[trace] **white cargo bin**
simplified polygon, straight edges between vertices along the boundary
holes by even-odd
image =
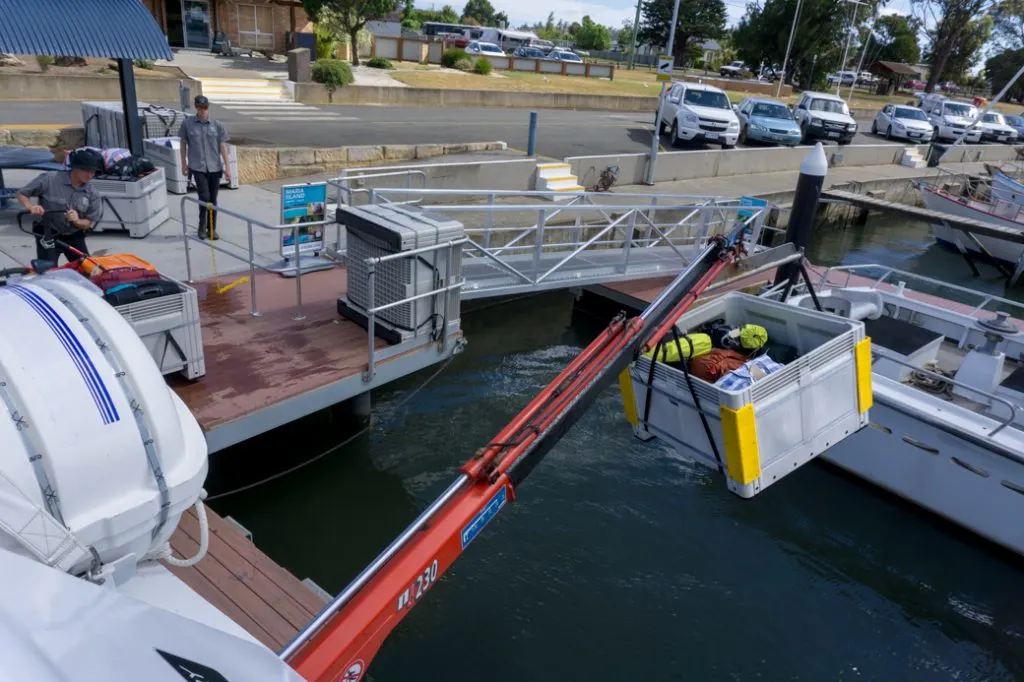
[[[769,341],[788,345],[797,350],[798,358],[742,390],[729,391],[691,375],[693,386],[723,462],[729,490],[748,499],[866,425],[871,401],[871,351],[861,322],[735,292],[710,302],[683,316],[676,327],[689,332],[708,322],[722,318],[731,326],[755,324],[766,328]],[[623,384],[628,413],[640,438],[659,437],[673,443],[679,452],[714,467],[719,466],[704,429],[683,370],[657,362],[649,391],[650,358],[640,357],[630,369],[631,381]],[[628,408],[631,402],[637,412],[631,415]]]
[[[116,306],[114,307],[132,326],[147,348],[163,375],[179,372],[187,379],[197,379],[205,374],[204,354],[196,289],[162,274],[163,279],[174,281],[179,287],[182,293]]]
[[[188,180],[183,173],[181,165],[180,152],[180,137],[165,137],[161,138],[151,138],[144,140],[144,156],[165,172],[167,191],[177,194],[186,194],[188,190]],[[231,181],[222,178],[221,186],[233,189],[237,189],[239,185],[238,175],[237,150],[236,145],[228,144],[228,159],[231,172]]]
[[[116,230],[126,230],[131,238],[143,238],[169,219],[170,215],[163,168],[157,168],[155,172],[136,180],[122,180],[99,177],[90,182],[103,198],[103,216],[93,229],[97,232]]]

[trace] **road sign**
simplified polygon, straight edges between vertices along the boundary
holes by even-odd
[[[659,55],[656,70],[656,77],[658,81],[671,81],[673,73],[674,58],[671,56]]]

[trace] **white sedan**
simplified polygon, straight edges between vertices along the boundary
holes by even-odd
[[[491,56],[506,56],[505,52],[497,45],[492,43],[479,41],[472,41],[465,49],[466,54],[470,55]]]
[[[926,143],[930,142],[933,134],[933,127],[923,110],[914,107],[888,104],[876,116],[872,123],[872,132],[876,134],[884,134],[887,139],[901,138],[914,142]]]

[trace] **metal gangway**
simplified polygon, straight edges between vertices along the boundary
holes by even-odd
[[[751,206],[738,199],[690,195],[631,193],[575,193],[566,198],[565,193],[537,191],[443,189],[414,188],[407,180],[404,187],[351,187],[349,176],[330,181],[338,191],[338,203],[357,206],[385,204],[456,220],[465,226],[467,240],[462,249],[462,299],[493,297],[630,280],[674,276],[696,256],[711,237],[730,233],[740,223],[744,224],[748,250],[755,250],[765,228],[766,218],[774,206]],[[341,256],[345,251],[343,226],[338,226],[333,249]]]

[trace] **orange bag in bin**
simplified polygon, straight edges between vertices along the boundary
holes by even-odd
[[[160,278],[159,273],[151,263],[131,254],[118,254],[83,258],[79,263],[79,271],[103,290],[114,285],[146,278]]]

